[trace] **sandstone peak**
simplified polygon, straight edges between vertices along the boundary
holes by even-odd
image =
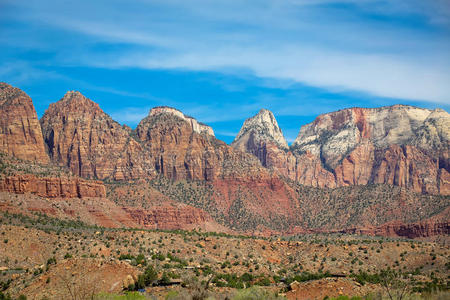
[[[149,117],[151,117],[163,114],[170,114],[175,116],[189,123],[194,131],[200,134],[204,133],[209,135],[214,136],[214,132],[212,128],[209,126],[203,123],[199,122],[195,119],[182,113],[180,110],[171,107],[165,106],[159,106],[151,109],[149,113]]]
[[[138,142],[132,138],[130,129],[123,127],[102,110],[99,105],[78,92],[69,90],[58,102],[50,104],[40,121],[44,138],[50,156],[54,162],[66,166],[75,174],[82,177],[103,179],[112,178],[117,180],[144,177],[152,174],[153,170]]]
[[[23,103],[28,102],[27,100],[29,99],[28,95],[21,90],[1,81],[0,83],[0,105],[5,105],[7,101],[19,101]],[[24,98],[20,97],[24,95]],[[31,98],[30,100],[29,102],[31,102]]]
[[[98,104],[85,96],[80,92],[78,91],[69,91],[57,102],[55,103],[66,106],[70,106],[72,108],[77,108],[75,109],[84,108],[93,108],[97,110],[101,110]]]
[[[45,150],[41,129],[34,106],[30,97],[25,92],[6,83],[0,83],[0,151],[21,159],[37,161],[43,163],[48,163],[48,157]]]
[[[0,88],[3,89],[8,87],[12,87],[12,86],[4,82],[0,82]]]
[[[235,139],[232,143],[232,146],[241,150],[246,150],[248,143],[250,139],[254,139],[256,141],[262,141],[275,143],[278,147],[284,149],[288,149],[288,145],[278,124],[272,112],[266,109],[261,109],[256,115],[246,120],[243,125]]]

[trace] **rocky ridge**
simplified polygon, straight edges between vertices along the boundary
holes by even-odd
[[[154,175],[154,170],[143,150],[141,144],[133,138],[128,129],[122,126],[101,110],[98,104],[85,97],[81,93],[72,91],[67,93],[60,101],[51,104],[41,119],[42,132],[52,161],[60,165],[67,166],[74,174],[88,178],[121,180]]]
[[[403,223],[418,222],[446,209],[444,196],[450,193],[448,131],[448,113],[440,110],[431,111],[405,106],[371,109],[353,108],[320,116],[300,131],[302,143],[296,142],[289,150],[273,114],[265,109],[246,123],[231,147],[216,139],[206,126],[172,108],[157,107],[133,130],[114,121],[95,103],[77,92],[69,92],[59,101],[52,104],[41,119],[43,137],[52,162],[69,170],[77,176],[123,183],[133,188],[137,179],[149,183],[167,199],[157,204],[152,202],[144,209],[137,208],[147,199],[138,191],[132,205],[121,204],[140,226],[176,226],[177,220],[184,226],[195,226],[210,222],[209,215],[216,221],[238,231],[256,233],[279,232],[301,232],[307,229],[344,230],[357,224],[366,227],[370,225],[379,226],[397,220]],[[85,197],[77,192],[82,179],[73,179],[75,185],[70,187],[64,176],[28,176],[26,172],[2,177],[3,190],[9,193],[34,193],[43,197]],[[374,185],[387,185],[391,185],[374,199],[374,193],[364,192]],[[107,200],[102,192],[87,193],[96,197]],[[188,206],[170,205],[170,210],[165,204],[171,201]],[[359,186],[346,189],[326,189],[346,186]],[[392,186],[404,188],[406,192],[395,190]],[[323,207],[330,207],[329,213],[321,211]],[[425,230],[431,234],[442,230]],[[416,215],[418,206],[422,209],[420,215]],[[325,189],[306,188],[306,185]],[[344,151],[338,147],[345,143]],[[428,198],[424,194],[437,194]],[[402,126],[394,127],[395,121]]]
[[[385,149],[392,145],[410,145],[420,127],[423,127],[427,119],[427,124],[431,124],[433,120],[437,119],[441,120],[440,124],[445,125],[445,119],[450,119],[449,115],[443,111],[436,111],[403,105],[395,105],[386,107],[374,108],[350,108],[318,116],[315,121],[302,127],[298,136],[292,145],[292,149],[298,152],[309,152],[317,156],[321,156],[325,165],[334,169],[345,156],[359,145],[367,140],[371,142],[376,149]],[[436,144],[440,146],[448,143],[448,134],[436,134],[432,137],[437,139]],[[426,149],[433,149],[433,144],[423,143],[422,146]],[[439,132],[449,132],[450,128],[442,127]]]
[[[227,177],[235,178],[257,176],[261,173],[267,173],[253,156],[245,153],[237,152],[223,142],[216,139],[213,135],[198,133],[192,125],[192,122],[188,122],[177,114],[158,109],[158,114],[153,111],[139,123],[135,131],[137,137],[145,148],[157,173],[174,180],[179,180],[183,179],[213,181],[220,178]]]
[[[284,148],[269,142],[259,143],[248,143],[244,135],[239,133],[232,146],[255,155],[265,166],[273,169],[281,175],[306,185],[334,188],[340,186],[377,184],[381,183],[406,187],[420,193],[450,195],[450,182],[449,151],[450,115],[439,108],[433,111],[404,105],[394,105],[394,106],[371,109],[353,108],[321,115],[313,122],[302,127],[297,138],[288,151]]]

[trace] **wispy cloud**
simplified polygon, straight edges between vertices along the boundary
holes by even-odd
[[[151,107],[141,108],[128,107],[124,109],[122,109],[119,111],[115,111],[110,114],[113,119],[122,124],[130,124],[135,125],[137,124],[148,115],[150,108]]]
[[[68,2],[40,0],[41,1],[8,2],[3,13],[7,18],[34,28],[31,32],[37,34],[23,39],[8,41],[22,47],[35,47],[53,53],[53,58],[46,62],[50,64],[112,68],[125,68],[209,70],[239,74],[243,70],[261,77],[273,78],[336,90],[365,92],[376,96],[449,103],[450,86],[450,7],[446,0],[428,1],[341,0],[239,1],[171,1],[141,0],[133,1],[109,0]],[[59,38],[49,42],[49,32],[59,31]],[[11,37],[7,28],[0,35]]]

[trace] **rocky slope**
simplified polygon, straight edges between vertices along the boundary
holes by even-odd
[[[252,299],[269,299],[275,293],[285,289],[287,299],[322,299],[327,296],[331,297],[365,295],[382,291],[383,286],[363,279],[378,278],[379,271],[389,268],[411,274],[405,277],[407,285],[416,290],[432,281],[445,290],[448,278],[448,243],[432,243],[424,241],[408,241],[343,235],[302,235],[278,239],[261,239],[193,231],[170,231],[93,228],[80,223],[60,221],[43,216],[24,217],[20,215],[0,214],[0,231],[2,235],[0,282],[4,283],[5,292],[16,298],[22,293],[30,299],[66,299],[70,287],[78,299],[88,299],[92,293],[119,292],[130,284],[135,283],[138,275],[143,273],[147,266],[152,266],[156,271],[158,279],[166,277],[164,281],[155,281],[155,285],[146,287],[146,296],[161,299],[173,297],[176,290],[178,299],[193,299],[199,289],[195,284],[211,280],[208,290],[209,296],[215,299],[235,299],[234,292],[241,294],[237,299],[242,299],[242,287],[263,284],[259,289],[265,289],[267,294]],[[441,299],[447,299],[449,295],[440,293]],[[285,280],[278,280],[282,275]],[[370,275],[363,276],[362,272]]]
[[[198,224],[213,223],[212,218],[203,210],[189,206],[180,207],[166,206],[160,206],[145,210],[134,208],[124,208],[124,209],[136,223],[145,228],[160,229],[180,229],[187,230],[199,227]],[[211,230],[211,227],[207,229]]]
[[[124,227],[163,229],[187,229],[200,228],[211,231],[228,231],[224,227],[219,225],[204,211],[186,204],[179,203],[149,188],[148,184],[119,181],[105,185],[102,181],[85,179],[72,175],[67,169],[49,165],[42,165],[18,159],[4,154],[0,154],[0,211],[6,211],[25,214],[35,212],[39,212],[56,217],[73,219],[76,217],[85,222],[107,227]]]
[[[419,238],[437,236],[448,236],[450,233],[450,222],[422,222],[405,224],[400,222],[391,222],[378,227],[361,228],[347,229],[343,231],[344,233],[357,234],[376,236],[404,237],[413,239],[414,238]]]
[[[80,176],[89,178],[122,180],[124,179],[137,178],[154,174],[154,170],[143,150],[141,144],[132,137],[130,130],[114,121],[100,109],[98,105],[78,92],[68,92],[60,101],[51,104],[40,121],[46,145],[47,145],[50,157],[57,164],[68,166],[73,173]]]
[[[5,83],[0,83],[0,152],[6,153],[23,159],[41,162],[42,163],[48,163],[49,161],[44,145],[41,129],[37,115],[31,99],[28,95],[21,90],[13,87]]]

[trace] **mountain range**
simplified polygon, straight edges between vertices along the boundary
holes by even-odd
[[[58,102],[52,103],[39,121],[30,97],[24,91],[0,82],[0,192],[0,209],[18,212],[40,211],[60,217],[80,218],[88,222],[110,227],[191,228],[257,234],[320,232],[347,232],[414,237],[450,234],[450,115],[442,109],[432,110],[403,105],[374,108],[351,108],[320,115],[311,123],[302,126],[293,144],[289,146],[272,112],[262,108],[257,115],[246,120],[233,142],[229,145],[217,139],[212,128],[170,107],[154,107],[135,129],[117,123],[94,102],[76,91],[67,92]],[[20,195],[19,201],[13,195]]]

